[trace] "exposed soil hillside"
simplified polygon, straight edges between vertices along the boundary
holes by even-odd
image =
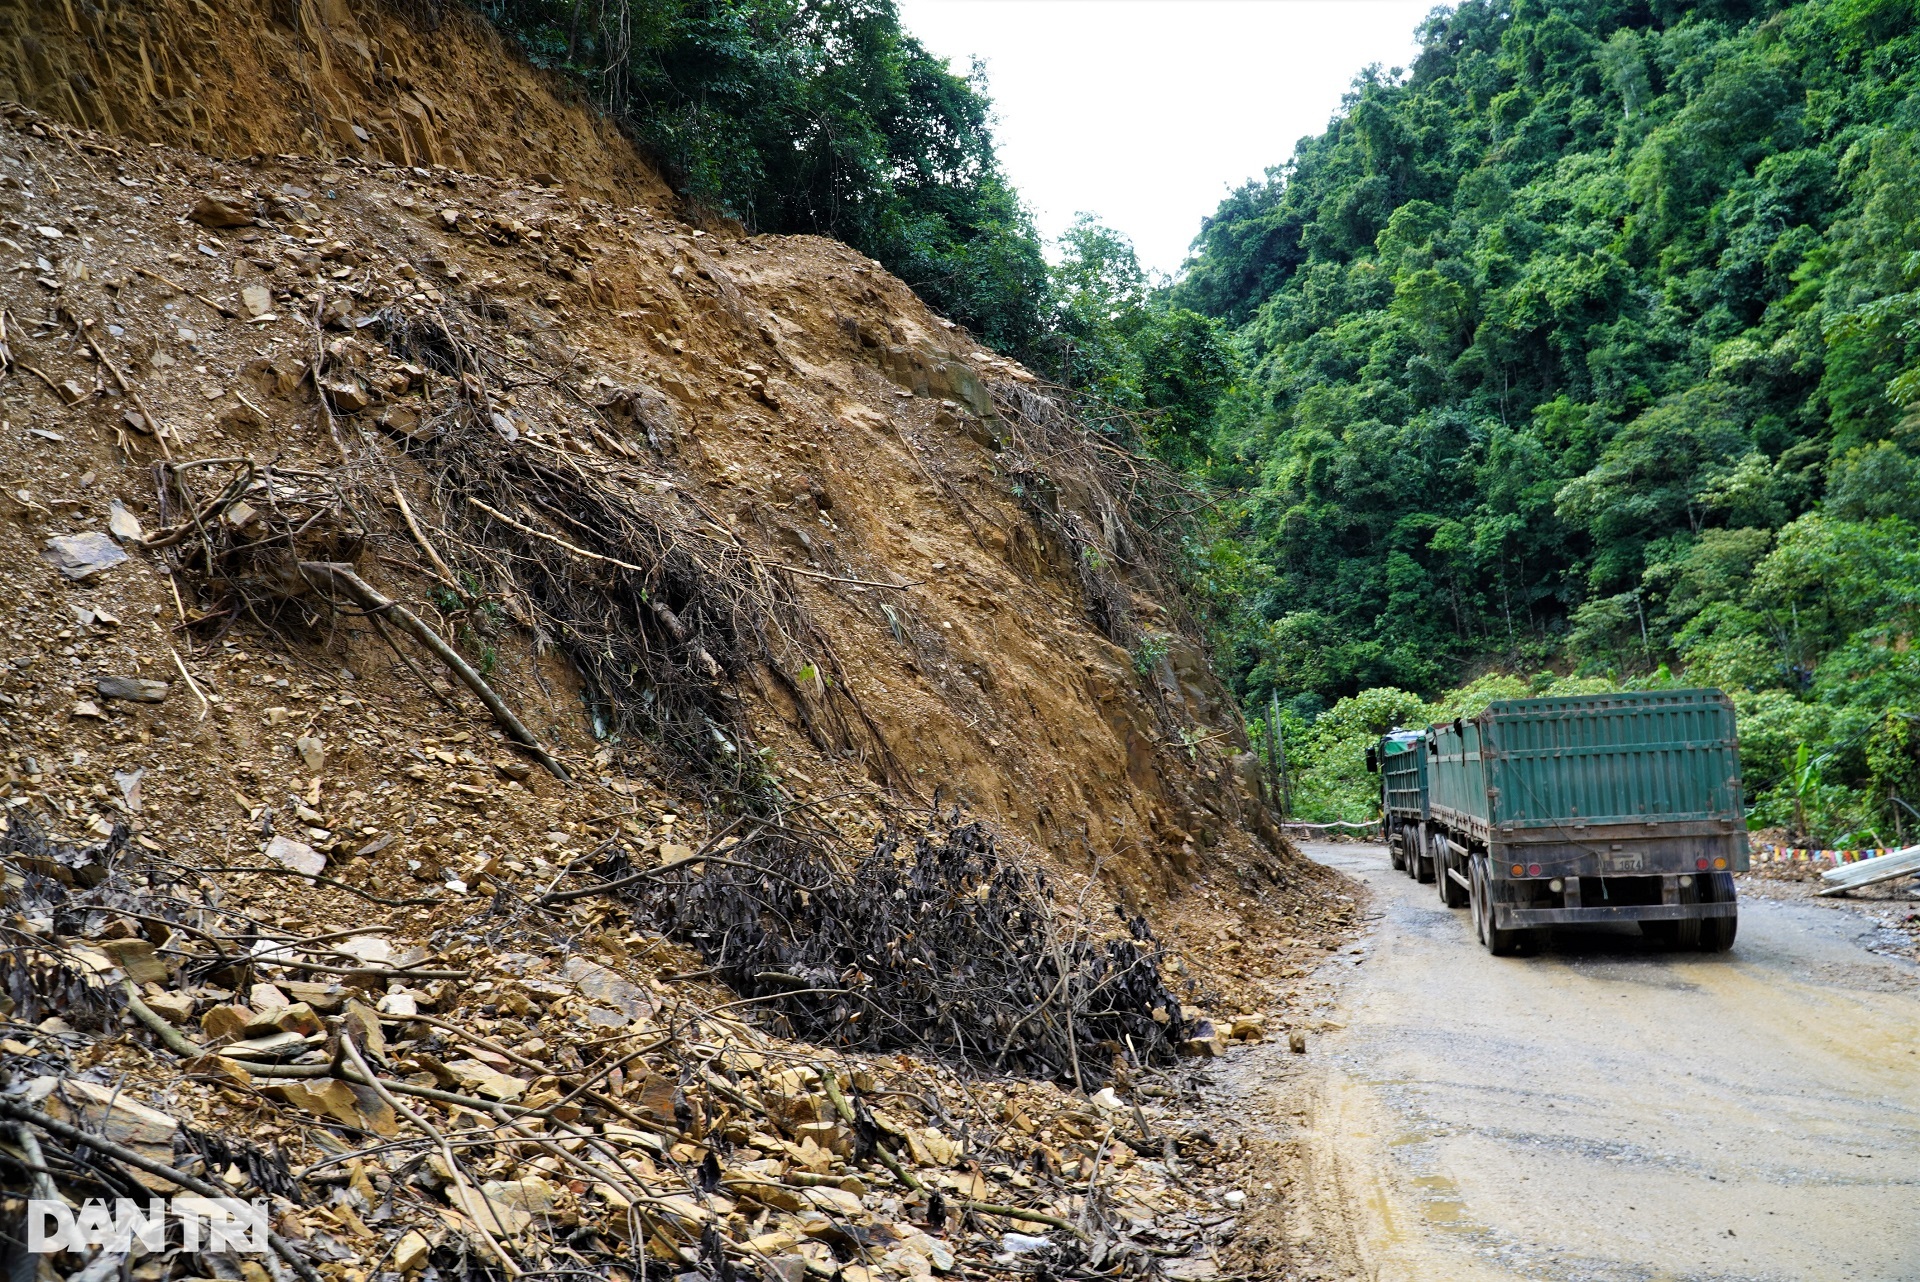
[[[1266,821],[1243,731],[1194,641],[1129,490],[1158,481],[1087,435],[1047,388],[925,309],[905,286],[842,244],[690,228],[625,143],[462,19],[428,32],[383,10],[195,4],[4,9],[18,95],[0,130],[0,482],[0,579],[10,596],[0,693],[16,940],[15,1054],[52,1071],[178,1072],[131,1045],[87,1039],[127,977],[150,1005],[117,1018],[184,1026],[195,1056],[236,1037],[323,1036],[354,1100],[260,1095],[243,1070],[209,1060],[164,1106],[309,1161],[399,1123],[341,1052],[343,999],[304,982],[330,965],[230,957],[355,932],[388,940],[380,963],[339,972],[367,1001],[373,1067],[468,1100],[503,1072],[535,1072],[506,1098],[543,1100],[531,1126],[645,1118],[656,1139],[556,1193],[590,1256],[621,1236],[604,1218],[639,1190],[680,1198],[647,1251],[686,1266],[911,1274],[1018,1249],[979,1234],[1051,1223],[989,1216],[1010,1201],[1073,1226],[1031,1263],[1127,1265],[1208,1251],[1232,1226],[1209,1191],[1179,1181],[1218,1146],[1178,1114],[1168,1051],[1211,1054],[1284,1018],[1255,981],[1321,941],[1326,890]],[[1081,1083],[972,1095],[897,1048]],[[419,1171],[388,1163],[336,1224],[344,1282],[401,1234],[361,1252],[355,1224]],[[488,1248],[457,1172],[437,1168],[434,1249]],[[399,603],[503,701],[521,736],[364,589]],[[327,1056],[297,1039],[249,1061],[265,1080],[328,1071]],[[550,185],[492,162],[509,113]],[[572,1147],[531,1176],[510,1147],[479,1174],[558,1180]],[[22,992],[69,973],[68,998],[33,1013]],[[867,1123],[889,1090],[932,1100]],[[1136,1182],[1123,1228],[1102,1179]],[[877,1142],[923,1173],[874,1166]],[[796,1032],[869,1058],[834,1059]]]
[[[453,167],[465,171],[565,184],[570,191],[603,199],[673,206],[672,194],[611,126],[554,77],[529,67],[485,24],[458,5],[351,3],[347,0],[162,0],[158,3],[0,1],[0,100],[13,100],[76,125],[145,142],[162,142],[225,158],[291,153]]]
[[[58,176],[19,169],[16,212],[55,220],[14,230],[52,269],[15,278],[35,290],[14,307],[102,323],[105,357],[138,381],[178,460],[238,454],[320,468],[341,463],[334,436],[405,481],[423,475],[405,460],[406,432],[425,430],[442,392],[368,334],[377,313],[420,319],[458,299],[477,308],[526,381],[500,389],[499,412],[529,449],[554,451],[625,484],[680,486],[686,510],[744,540],[761,563],[796,565],[792,591],[832,639],[842,680],[872,721],[858,736],[804,743],[808,717],[784,685],[768,684],[756,728],[801,762],[824,748],[892,759],[858,774],[931,800],[936,788],[1070,858],[1096,857],[1169,890],[1194,846],[1230,839],[1245,803],[1231,713],[1197,655],[1177,638],[1150,680],[1089,622],[1074,550],[1019,507],[995,465],[990,423],[953,396],[969,396],[992,414],[984,377],[1012,382],[1019,372],[946,332],[897,281],[832,241],[718,241],[641,211],[624,213],[450,173],[437,179],[305,164],[181,170],[157,153],[153,169],[117,164],[123,184],[74,219],[46,209]],[[48,499],[75,499],[55,523],[29,505],[49,534],[112,497],[155,520],[142,469],[116,484],[127,461],[145,462],[160,443],[134,433],[124,460],[113,453],[126,404],[105,390],[73,408],[38,380],[23,390],[16,433],[41,425],[67,439],[15,436],[48,457],[26,465]],[[66,350],[37,351],[31,330],[15,339],[17,359],[90,391],[113,383],[68,326]],[[209,193],[242,208],[276,203],[299,226],[285,232],[210,230],[179,217]],[[562,736],[586,731],[576,693],[504,677],[509,689]],[[361,389],[331,416],[311,393],[317,353],[330,371]],[[546,383],[551,369],[616,409],[583,408]],[[272,320],[246,320],[242,295],[268,289]],[[338,658],[349,667],[376,638],[340,634]],[[1099,552],[1099,513],[1067,511]],[[55,479],[93,472],[92,496]],[[422,490],[414,500],[429,521],[434,500]],[[1151,620],[1159,608],[1145,600],[1127,604]],[[236,311],[225,318],[196,294]]]

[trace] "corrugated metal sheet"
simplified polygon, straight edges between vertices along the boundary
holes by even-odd
[[[1503,829],[1739,820],[1741,809],[1735,717],[1731,702],[1718,690],[1690,689],[1493,702],[1475,721],[1437,727],[1429,734],[1435,749],[1429,773],[1433,802]]]
[[[1474,721],[1437,724],[1429,733],[1429,792],[1431,805],[1485,820],[1489,809],[1480,752],[1480,728]]]

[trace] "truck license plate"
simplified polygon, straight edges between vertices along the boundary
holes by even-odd
[[[1610,853],[1605,858],[1605,866],[1610,873],[1632,873],[1644,871],[1644,853],[1637,851],[1632,852]]]

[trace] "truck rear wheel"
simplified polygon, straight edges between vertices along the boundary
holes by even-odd
[[[1733,946],[1737,932],[1737,915],[1703,919],[1700,923],[1698,947],[1704,952],[1726,952]],[[1715,873],[1701,880],[1701,898],[1705,902],[1735,904],[1737,894],[1731,873]]]
[[[1689,918],[1672,923],[1675,928],[1674,942],[1680,949],[1698,949],[1701,945],[1703,934],[1703,921],[1699,918]]]
[[[1701,924],[1699,948],[1706,952],[1725,952],[1732,948],[1737,932],[1737,915],[1703,920]]]
[[[1639,927],[1642,934],[1660,946],[1667,948],[1692,949],[1700,947],[1702,942],[1702,920],[1697,918],[1675,920],[1640,921]]]
[[[1484,910],[1485,904],[1478,864],[1470,860],[1468,866],[1468,877],[1470,882],[1469,901],[1469,913],[1473,923],[1477,941],[1484,947],[1487,943],[1487,934]]]
[[[1500,928],[1495,924],[1491,880],[1485,858],[1470,859],[1471,905],[1478,937],[1490,953],[1496,956],[1514,956],[1526,951],[1535,941],[1533,931]]]
[[[1704,952],[1725,952],[1734,945],[1734,935],[1740,934],[1740,917],[1711,917],[1699,924],[1699,951]]]

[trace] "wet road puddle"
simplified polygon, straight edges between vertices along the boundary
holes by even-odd
[[[1421,1205],[1424,1217],[1434,1228],[1454,1232],[1480,1232],[1485,1230],[1485,1226],[1468,1219],[1466,1204],[1457,1185],[1449,1178],[1437,1174],[1414,1178],[1410,1183],[1422,1191]]]

